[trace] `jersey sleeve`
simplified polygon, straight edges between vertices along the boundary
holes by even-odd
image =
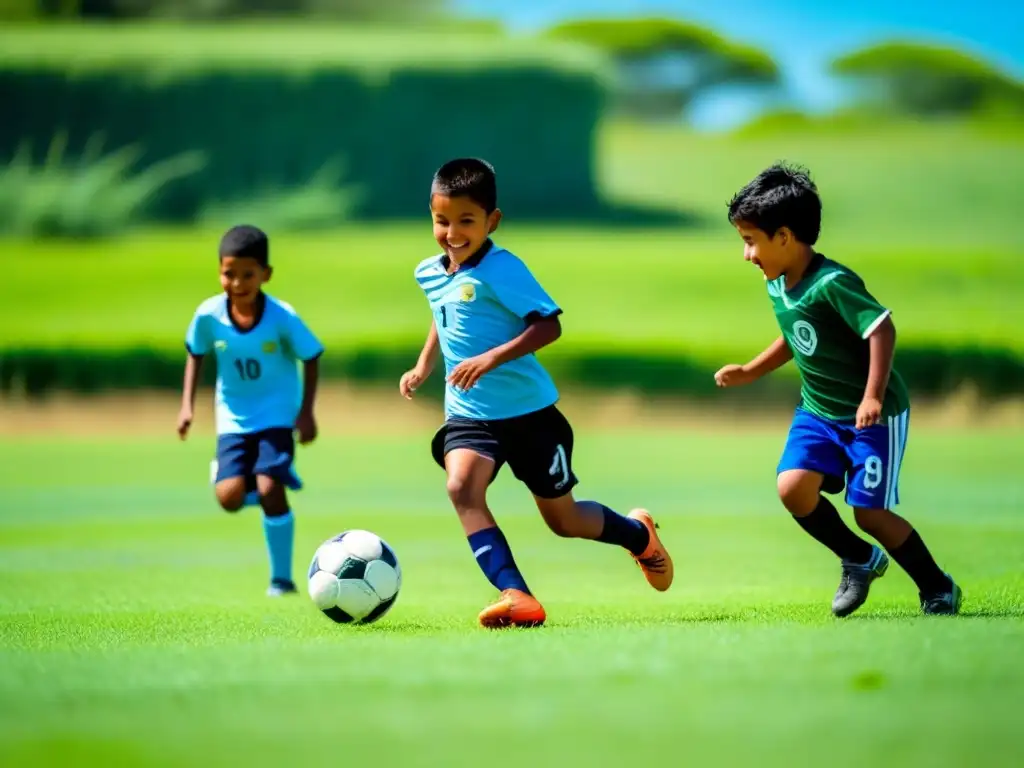
[[[290,347],[298,359],[307,362],[320,357],[324,351],[323,345],[294,310],[288,309],[285,314],[284,332]]]
[[[882,306],[868,291],[861,280],[853,275],[842,274],[824,286],[825,297],[850,328],[854,330],[862,339],[867,339],[890,314],[890,310]]]
[[[557,316],[562,310],[546,292],[522,261],[511,255],[499,272],[493,276],[490,286],[499,302],[515,315],[527,320],[532,320]]]
[[[191,355],[198,356],[206,355],[211,351],[212,343],[210,329],[210,316],[200,308],[195,313],[186,331],[185,344],[186,348]]]

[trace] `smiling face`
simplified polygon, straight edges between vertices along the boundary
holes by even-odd
[[[483,244],[491,233],[496,230],[502,214],[497,208],[489,214],[486,210],[468,196],[448,196],[438,193],[431,196],[430,206],[435,240],[453,263],[461,264],[473,255]]]
[[[796,249],[799,245],[787,227],[780,228],[771,238],[765,231],[744,221],[737,221],[734,225],[744,243],[744,259],[758,267],[769,281],[776,279],[787,271],[797,257]]]
[[[232,305],[244,310],[252,307],[261,290],[263,284],[270,279],[271,267],[264,267],[254,258],[225,255],[220,257],[220,282],[231,301]]]

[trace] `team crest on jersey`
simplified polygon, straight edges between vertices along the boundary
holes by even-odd
[[[222,351],[226,350],[227,346],[227,342],[224,340],[215,340],[214,347],[216,351]]]
[[[475,288],[472,283],[466,283],[462,285],[461,284],[459,293],[461,302],[471,302],[475,300],[476,296]]]
[[[278,347],[276,342],[272,341],[267,341],[263,343],[262,348],[263,352],[267,354],[273,354],[277,351]]]
[[[813,326],[809,323],[803,320],[798,320],[793,323],[791,340],[797,351],[801,354],[808,357],[813,355],[816,349],[818,342],[817,334]]]

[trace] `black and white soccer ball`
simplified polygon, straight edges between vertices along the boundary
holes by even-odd
[[[371,623],[382,617],[394,603],[401,588],[401,570],[394,550],[380,537],[366,530],[348,530],[324,542],[316,551],[308,572],[308,591],[311,599],[326,616],[339,623]]]

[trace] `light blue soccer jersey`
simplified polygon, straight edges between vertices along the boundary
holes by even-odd
[[[489,241],[452,275],[447,274],[448,256],[435,256],[421,262],[415,270],[416,279],[426,295],[433,313],[447,376],[460,363],[504,344],[519,336],[534,318],[552,317],[560,313],[560,309],[543,289],[524,263],[510,252]],[[445,417],[490,420],[510,418],[540,410],[558,402],[558,392],[550,376],[534,355],[530,354],[504,364],[482,376],[471,389],[463,392],[446,383],[445,400]]]
[[[227,295],[220,294],[205,301],[198,307],[186,334],[186,347],[192,355],[215,354],[217,367],[216,403],[216,426],[218,434],[244,434],[274,428],[294,426],[302,398],[301,379],[298,362],[312,360],[322,354],[323,347],[290,305],[264,294],[263,309],[252,329],[241,329],[235,325],[230,315]]]

